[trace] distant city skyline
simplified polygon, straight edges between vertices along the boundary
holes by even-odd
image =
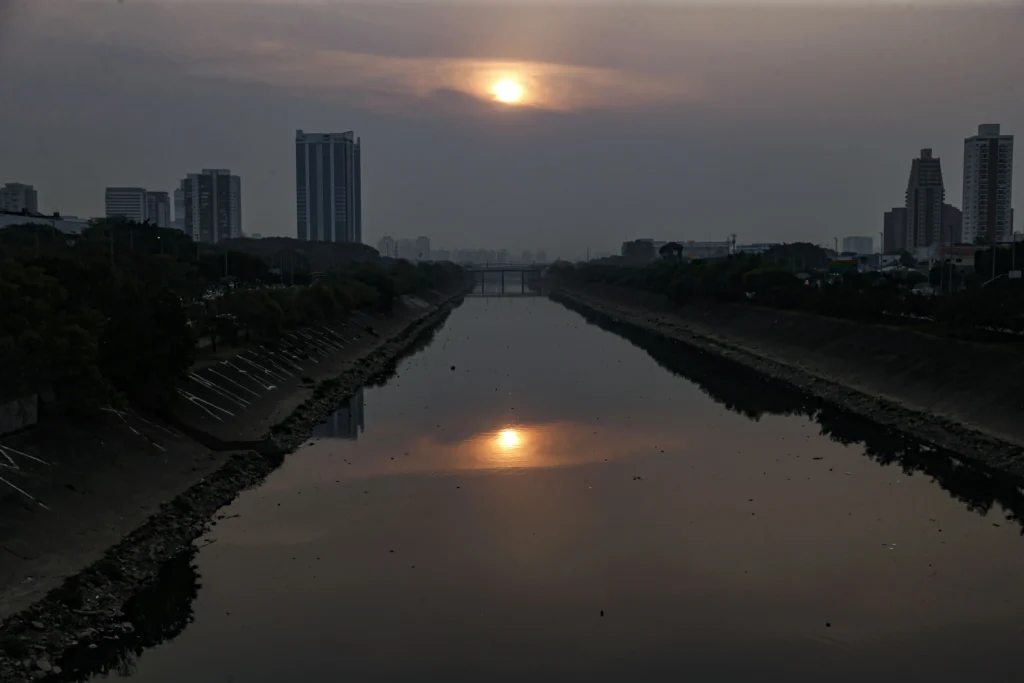
[[[616,253],[625,239],[661,235],[713,242],[736,232],[740,243],[807,241],[830,246],[836,237],[878,234],[883,211],[904,204],[909,159],[926,147],[942,160],[946,203],[964,209],[963,143],[982,123],[999,122],[1009,135],[1024,130],[1013,50],[1024,30],[1018,8],[930,6],[826,9],[807,6],[765,9],[647,6],[453,6],[431,3],[396,6],[270,2],[224,3],[99,3],[17,2],[5,5],[0,33],[0,97],[20,105],[0,109],[0,126],[10,132],[0,159],[0,181],[29,183],[38,190],[40,212],[103,216],[103,187],[123,184],[171,191],[187,169],[227,166],[246,179],[244,231],[269,236],[296,236],[294,130],[356,130],[374,152],[363,168],[363,242],[373,245],[385,234],[428,234],[436,245],[504,245],[514,251],[543,248],[550,254]],[[523,105],[496,104],[489,93],[489,74],[503,68],[516,72],[525,91]],[[165,38],[154,40],[149,29],[159,25]],[[1010,182],[1022,197],[1020,173]]]
[[[430,237],[420,236],[416,238],[402,238],[396,239],[388,235],[381,238],[376,245],[377,251],[383,256],[414,261],[426,260],[483,263],[548,263],[548,257],[544,249],[516,251],[504,248],[432,248]]]

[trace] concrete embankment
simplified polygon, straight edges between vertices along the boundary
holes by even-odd
[[[214,522],[214,514],[246,488],[256,485],[280,464],[286,452],[305,439],[311,429],[361,386],[392,371],[398,359],[423,345],[463,298],[460,290],[405,301],[392,315],[363,318],[338,335],[346,341],[313,343],[320,352],[301,354],[296,346],[284,350],[294,365],[270,366],[282,381],[264,382],[265,392],[246,393],[218,359],[219,374],[208,373],[186,385],[183,395],[216,394],[200,411],[193,400],[161,417],[129,411],[109,412],[88,424],[62,422],[0,439],[0,460],[10,453],[19,469],[0,472],[16,488],[0,487],[0,619],[0,681],[27,681],[60,666],[61,656],[71,648],[84,649],[105,639],[125,637],[134,627],[124,622],[121,607],[134,593],[154,579],[162,563],[181,553]],[[232,377],[213,388],[199,385],[213,377]],[[272,359],[269,348],[259,352]],[[234,397],[247,396],[240,404]]]
[[[868,419],[1015,475],[1024,474],[1024,347],[970,342],[936,336],[904,328],[858,323],[815,315],[740,304],[713,304],[675,305],[665,297],[618,287],[560,282],[553,292],[552,297],[724,357]]]

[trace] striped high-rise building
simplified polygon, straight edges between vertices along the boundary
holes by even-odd
[[[361,181],[360,140],[350,131],[338,134],[324,133],[307,133],[297,129],[295,141],[296,165],[296,206],[297,236],[300,241],[362,242]]]
[[[229,169],[203,169],[201,173],[188,175],[180,184],[184,200],[184,230],[194,241],[212,244],[223,240],[242,237],[241,196],[240,176],[232,175]]]
[[[1013,230],[1011,209],[1012,203],[1013,136],[1001,134],[1000,124],[983,124],[978,127],[978,134],[965,139],[964,154],[962,226],[963,240],[968,243],[985,244],[1010,242]]]

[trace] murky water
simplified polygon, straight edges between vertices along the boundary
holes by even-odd
[[[745,681],[770,679],[808,681],[1019,681],[1018,647],[1024,632],[1024,542],[1020,533],[1024,499],[1019,487],[776,387],[704,355],[588,320],[547,299],[468,299],[422,352],[404,361],[385,386],[365,388],[259,488],[243,494],[193,552],[168,565],[158,585],[137,598],[129,613],[138,630],[118,651],[94,650],[74,664],[94,677],[131,675],[137,683],[331,681]]]

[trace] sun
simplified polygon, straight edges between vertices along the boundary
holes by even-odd
[[[517,83],[511,80],[503,80],[498,82],[493,86],[492,91],[497,101],[505,103],[517,103],[522,99],[523,93],[523,88]]]
[[[521,442],[518,432],[514,429],[506,429],[499,432],[497,439],[498,445],[504,448],[509,449],[518,447]]]

